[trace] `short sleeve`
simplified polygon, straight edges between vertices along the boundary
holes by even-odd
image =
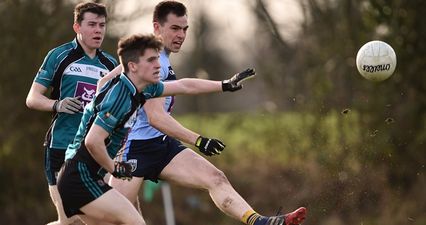
[[[53,80],[56,63],[56,58],[54,55],[54,50],[51,50],[47,55],[44,60],[42,64],[35,77],[34,82],[40,83],[41,84],[46,87],[50,87],[52,83]]]
[[[152,84],[146,87],[143,92],[145,99],[153,98],[161,96],[164,90],[164,84],[161,82],[153,84]]]
[[[100,126],[109,133],[111,133],[118,123],[118,119],[113,115],[110,113],[106,111],[102,111],[97,114],[97,115],[94,123]]]
[[[99,104],[96,107],[97,114],[94,123],[100,126],[104,129],[109,133],[111,133],[123,119],[125,115],[130,109],[130,105],[126,100],[125,93],[121,92],[115,88],[113,91],[109,91],[109,93],[105,96],[103,101]]]

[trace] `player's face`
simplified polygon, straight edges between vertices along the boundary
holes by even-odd
[[[167,16],[167,21],[162,25],[158,23],[154,25],[154,29],[156,34],[162,37],[165,50],[170,52],[177,53],[180,49],[182,45],[185,40],[188,27],[187,16],[179,17],[172,13]]]
[[[77,33],[77,37],[81,45],[89,50],[93,50],[101,47],[104,37],[106,29],[106,18],[90,12],[86,12],[83,16],[83,19],[80,24],[74,24],[74,28],[76,33]]]
[[[146,49],[144,55],[139,57],[139,62],[134,66],[135,71],[134,71],[141,80],[145,83],[156,83],[160,81],[160,69],[161,67],[159,61],[159,53],[157,50],[153,49]]]

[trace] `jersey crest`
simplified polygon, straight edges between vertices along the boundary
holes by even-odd
[[[85,82],[78,81],[76,85],[75,94],[74,92],[74,97],[80,97],[79,101],[80,100],[83,104],[83,108],[80,110],[82,111],[85,106],[91,102],[95,95],[97,86],[93,84]]]

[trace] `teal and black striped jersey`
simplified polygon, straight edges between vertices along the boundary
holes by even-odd
[[[90,103],[94,96],[96,91],[97,80],[117,66],[117,61],[110,55],[98,49],[96,55],[93,59],[86,55],[83,49],[76,39],[74,40],[51,50],[45,58],[43,63],[36,76],[34,81],[48,88],[52,88],[51,99],[61,100],[67,97],[80,97],[80,100],[86,105]],[[59,113],[55,114],[50,128],[46,137],[46,143],[50,148],[65,149],[73,140],[78,128],[82,116],[82,112],[73,114]]]
[[[85,108],[82,119],[73,143],[68,146],[65,159],[77,158],[77,159],[91,164],[96,163],[84,145],[84,141],[87,134],[93,123],[101,127],[109,133],[109,137],[105,141],[108,153],[111,158],[114,158],[118,151],[123,145],[129,130],[133,125],[136,120],[137,110],[144,104],[146,99],[158,97],[163,93],[164,88],[163,83],[152,84],[146,87],[142,93],[138,93],[136,88],[129,78],[124,74],[122,74],[106,83],[95,97],[93,101]]]

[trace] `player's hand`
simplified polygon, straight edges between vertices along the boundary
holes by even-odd
[[[225,144],[223,143],[219,140],[210,138],[206,138],[201,136],[199,136],[196,141],[195,146],[204,154],[208,156],[217,155],[219,155],[224,148],[225,148]]]
[[[235,74],[232,78],[225,80],[222,81],[222,90],[225,91],[229,91],[233,92],[241,89],[242,87],[242,81],[249,79],[255,76],[255,70],[251,68],[246,69],[246,70],[239,73]]]
[[[55,103],[55,108],[56,112],[61,113],[75,114],[75,113],[79,112],[82,108],[82,102],[78,99],[81,97],[77,97],[73,98],[71,97],[67,97]]]
[[[118,178],[124,180],[131,180],[132,178],[132,167],[130,163],[123,161],[119,162],[115,161],[114,164],[114,170],[112,174],[115,178]]]

